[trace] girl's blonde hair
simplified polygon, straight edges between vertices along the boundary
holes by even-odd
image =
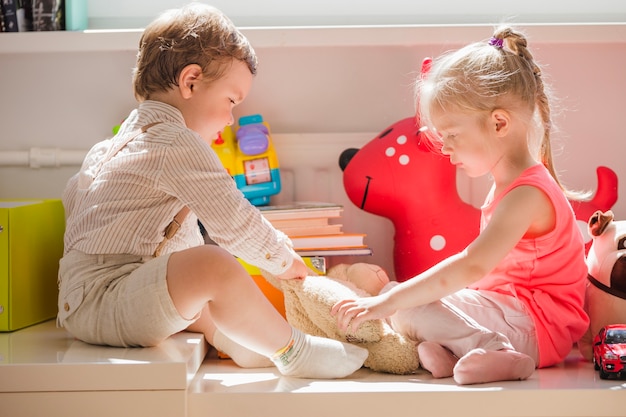
[[[551,146],[552,121],[550,103],[547,89],[542,78],[541,70],[528,49],[527,39],[523,34],[509,27],[504,26],[497,28],[490,40],[471,44],[459,50],[445,54],[433,61],[430,70],[416,81],[416,99],[419,107],[420,121],[422,125],[429,126],[431,109],[435,107],[444,111],[450,109],[488,114],[498,108],[514,111],[518,110],[527,111],[532,115],[532,128],[528,140],[529,147],[536,160],[542,163],[565,192],[575,197],[579,194],[567,191],[560,181],[554,167]]]
[[[253,75],[257,72],[257,56],[248,41],[227,17],[216,8],[200,3],[191,3],[181,8],[166,11],[146,27],[140,40],[136,66],[133,73],[134,94],[139,101],[148,100],[153,93],[166,91],[178,84],[177,78],[184,67],[191,64],[197,64],[202,68],[204,78],[209,81],[219,79],[230,65],[233,59],[245,62]]]

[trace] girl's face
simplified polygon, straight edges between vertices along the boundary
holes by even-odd
[[[232,65],[225,75],[215,81],[207,82],[200,81],[193,84],[193,92],[190,100],[186,103],[183,115],[187,126],[199,134],[209,145],[225,127],[234,123],[233,108],[244,100],[248,94],[252,84],[253,76],[245,63],[238,60],[233,60]]]
[[[477,177],[482,176],[490,172],[502,158],[503,154],[498,148],[497,142],[486,127],[479,115],[456,111],[434,111],[430,117],[442,144],[441,152],[450,157],[450,162],[454,165],[463,169],[471,177]]]

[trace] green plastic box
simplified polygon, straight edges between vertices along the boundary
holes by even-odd
[[[63,253],[63,236],[65,228],[65,219],[63,206],[60,199],[42,199],[38,200],[0,200],[0,332],[12,331],[54,318],[57,312],[57,303],[58,291],[57,280],[59,261]]]

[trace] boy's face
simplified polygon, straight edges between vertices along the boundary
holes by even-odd
[[[209,145],[225,127],[234,123],[233,108],[242,102],[248,94],[252,84],[253,76],[245,63],[234,59],[232,65],[220,79],[210,82],[201,81],[194,83],[192,95],[182,109],[183,116],[188,127],[198,133]]]

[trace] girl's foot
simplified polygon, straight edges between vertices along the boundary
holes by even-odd
[[[525,380],[535,371],[535,362],[531,357],[522,353],[511,350],[488,351],[483,349],[473,349],[460,359],[454,367],[453,374],[455,381],[459,384],[472,384],[511,380]]]
[[[458,358],[450,351],[437,343],[425,341],[418,344],[417,349],[421,366],[432,374],[434,378],[443,378],[453,376],[453,370],[458,360]]]

